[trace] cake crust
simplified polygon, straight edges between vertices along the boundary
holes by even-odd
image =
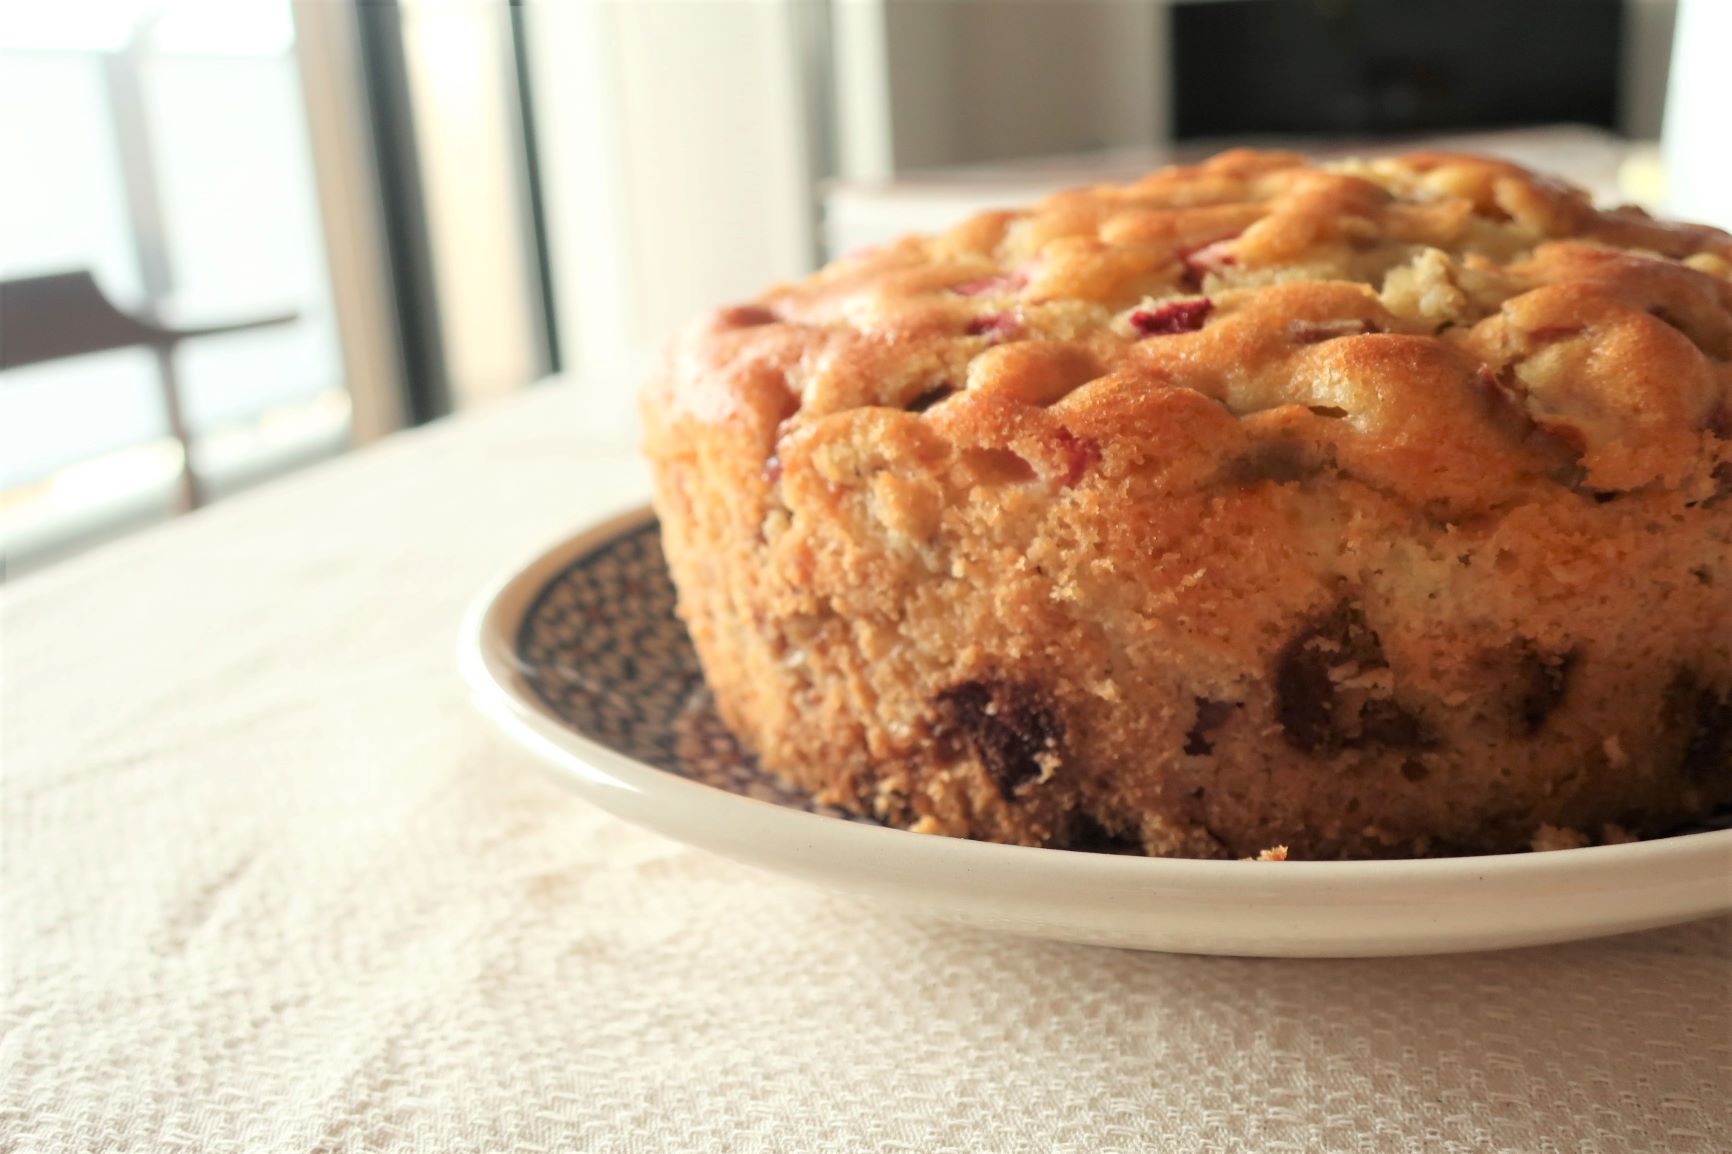
[[[828,801],[910,829],[1039,846],[1123,845],[1153,854],[1237,858],[1280,844],[1298,859],[1525,849],[1541,826],[1657,832],[1732,800],[1732,236],[1624,210],[1597,211],[1580,191],[1499,161],[1434,153],[1317,167],[1292,154],[1238,151],[1123,185],[1080,189],[856,256],[690,325],[643,401],[657,509],[681,608],[724,720],[770,769]]]

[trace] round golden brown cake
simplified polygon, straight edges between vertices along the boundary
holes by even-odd
[[[917,831],[1044,846],[1123,845],[1156,855],[1244,856],[1281,844],[1297,859],[1501,851],[1662,832],[1732,799],[1732,236],[1627,210],[1596,211],[1581,191],[1502,162],[1440,153],[1316,166],[1295,155],[1238,151],[1121,186],[1080,189],[851,257],[695,324],[681,336],[644,405],[666,555],[720,715],[770,770],[830,802]]]

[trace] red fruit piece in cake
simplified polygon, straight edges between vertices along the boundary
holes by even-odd
[[[1148,309],[1139,309],[1132,312],[1129,318],[1130,327],[1141,337],[1186,333],[1200,330],[1214,305],[1208,298],[1167,302]]]

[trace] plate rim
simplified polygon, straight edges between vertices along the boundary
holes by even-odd
[[[457,646],[459,668],[481,712],[568,782],[575,778],[588,799],[624,818],[668,836],[727,854],[709,841],[668,833],[663,824],[643,818],[658,802],[710,805],[732,829],[778,824],[784,837],[807,834],[807,854],[830,856],[839,848],[904,859],[902,867],[957,884],[984,869],[1057,873],[1074,886],[1153,891],[1247,884],[1276,901],[1283,895],[1315,897],[1320,890],[1363,899],[1383,890],[1402,891],[1389,900],[1412,901],[1414,890],[1484,900],[1484,884],[1513,889],[1551,886],[1566,876],[1586,893],[1617,877],[1627,889],[1631,874],[1671,866],[1664,874],[1699,878],[1715,866],[1732,871],[1732,830],[1706,831],[1622,844],[1537,852],[1431,858],[1267,862],[1126,855],[1002,844],[931,835],[817,814],[719,789],[632,758],[570,727],[535,695],[497,640],[516,638],[523,617],[548,579],[588,552],[658,519],[652,507],[644,503],[564,534],[503,570],[473,597],[464,615]],[[1717,909],[1732,910],[1732,873]]]

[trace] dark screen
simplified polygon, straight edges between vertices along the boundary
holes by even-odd
[[[1561,121],[1616,128],[1622,0],[1240,0],[1233,2],[1175,3],[1171,9],[1174,70],[1174,135],[1179,138],[1272,133],[1331,135],[1487,128]]]

